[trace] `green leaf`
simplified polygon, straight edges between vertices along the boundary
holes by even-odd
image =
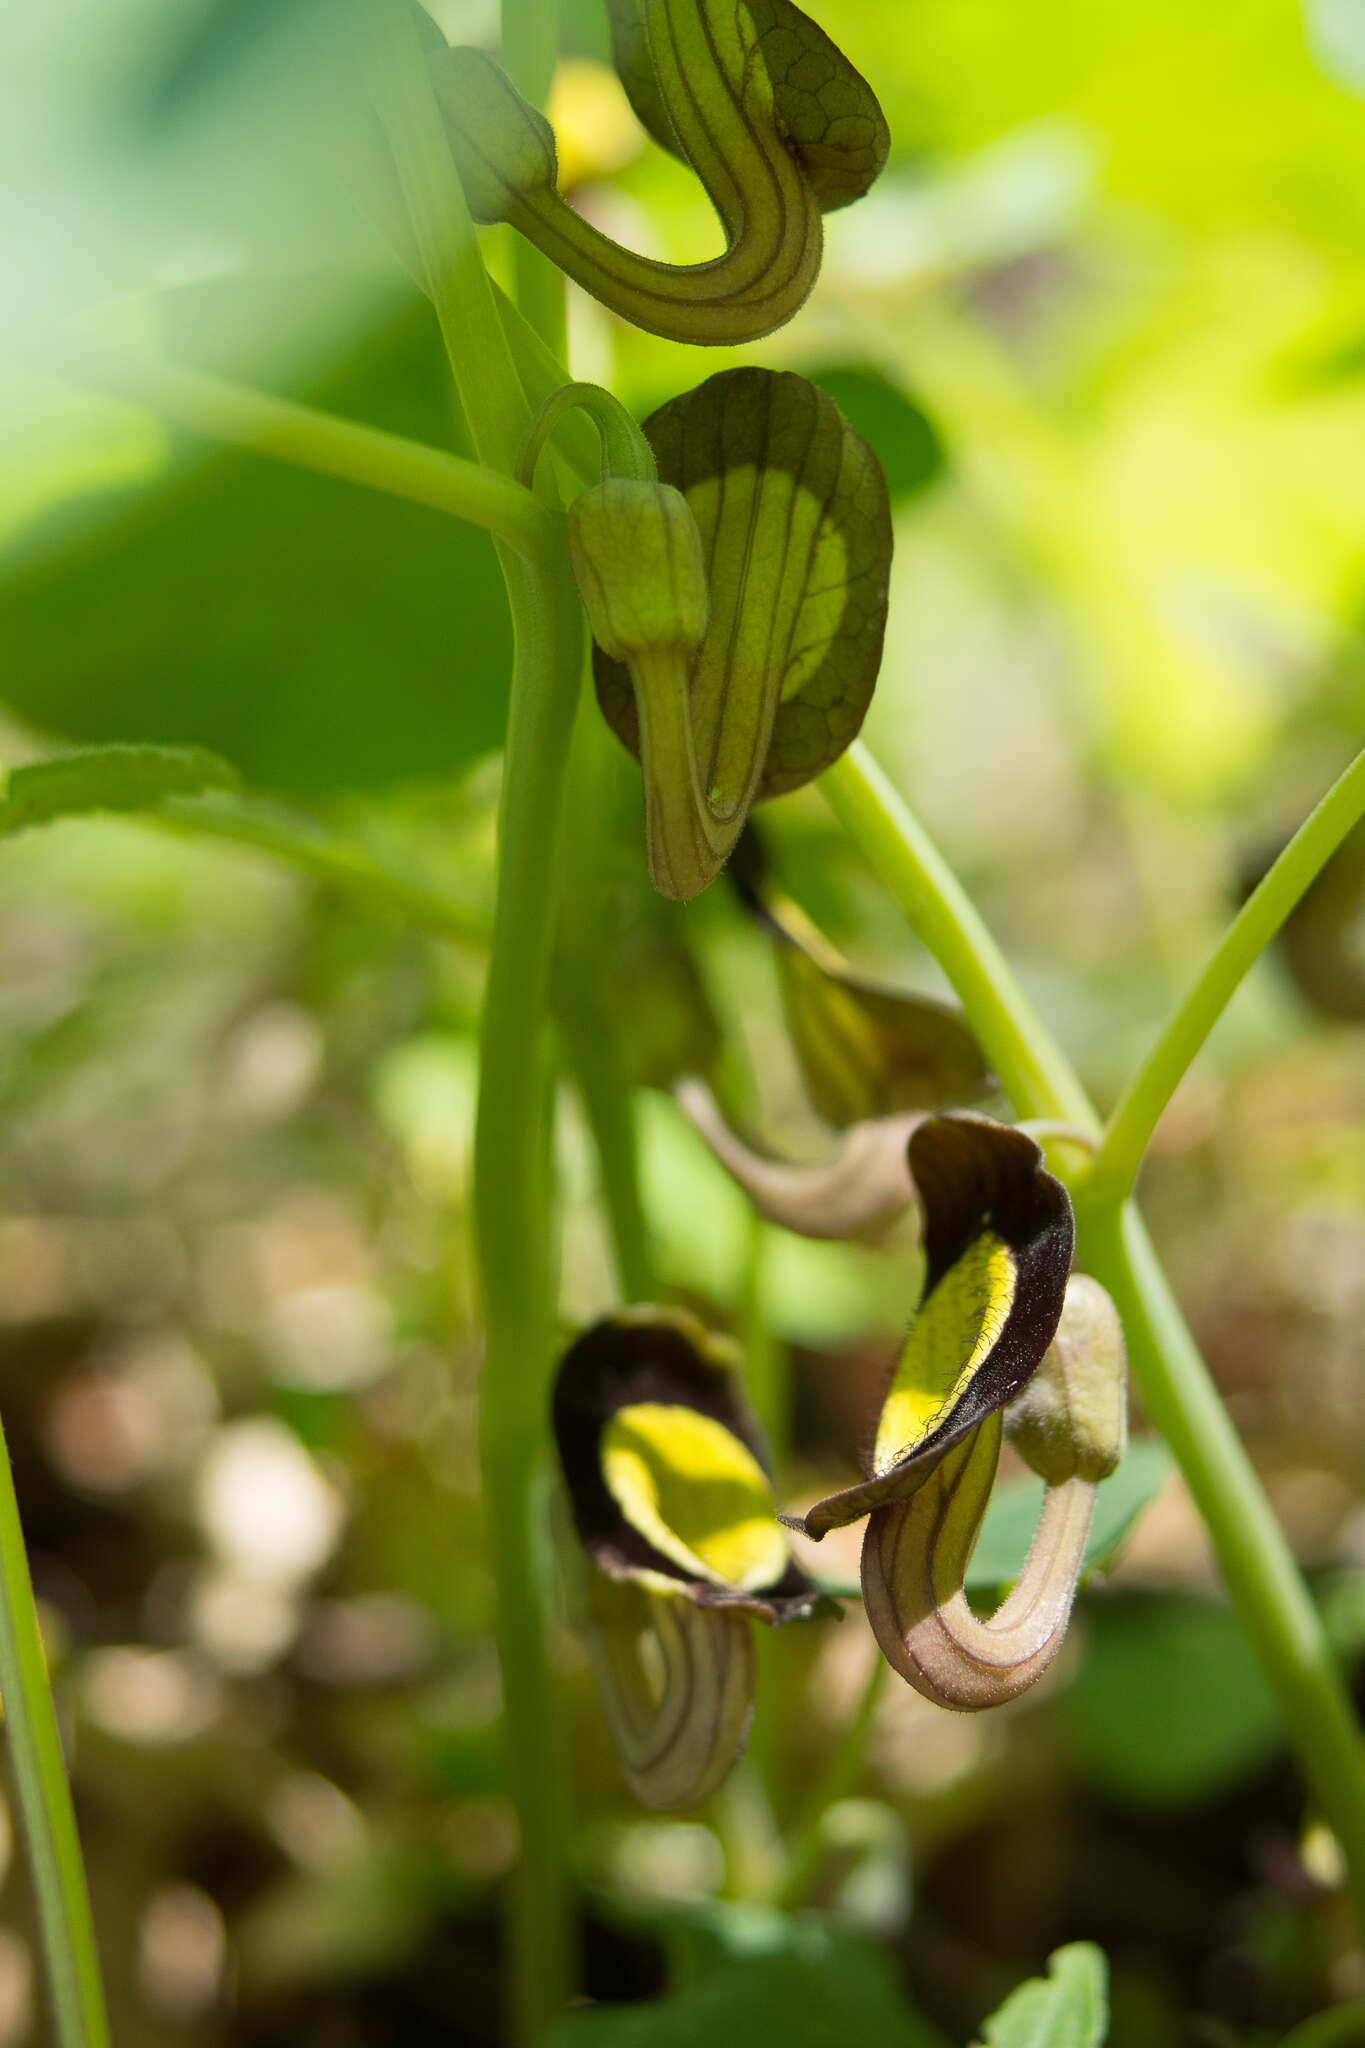
[[[866,439],[875,450],[885,474],[892,502],[901,503],[921,494],[940,476],[946,464],[946,451],[935,424],[914,400],[879,370],[865,366],[833,366],[814,373],[812,381],[829,394],[851,426]]]
[[[198,446],[161,484],[76,500],[31,528],[0,566],[0,694],[27,722],[61,739],[91,745],[120,740],[209,747],[233,760],[251,784],[281,792],[315,794],[453,774],[503,740],[511,653],[506,603],[491,544],[482,532],[415,505],[248,455],[204,454]],[[389,326],[343,374],[304,396],[335,410],[440,444],[450,439],[443,353],[424,305]],[[194,308],[171,306],[203,355],[204,304],[196,293]],[[179,329],[167,335],[168,354],[181,354]]]
[[[878,2048],[947,2048],[939,2031],[906,2004],[891,1967],[876,1950],[849,1936],[812,1928],[777,1952],[721,1962],[679,1997],[649,2005],[602,2006],[569,2015],[550,2036],[550,2048],[698,2048],[752,2048],[756,2040],[780,2040],[784,2048],[848,2048],[851,2043],[876,2043]]]
[[[0,806],[0,835],[68,816],[106,810],[131,811],[154,808],[168,797],[198,795],[207,790],[235,790],[240,780],[230,764],[201,747],[175,748],[144,745],[115,745],[73,753],[12,770]]]
[[[966,1591],[984,1597],[999,1593],[1017,1580],[1029,1551],[1045,1494],[1042,1480],[1021,1475],[995,1488],[965,1579]],[[1098,1488],[1094,1516],[1081,1567],[1082,1578],[1109,1567],[1139,1515],[1160,1490],[1172,1468],[1169,1454],[1159,1440],[1147,1438],[1131,1443],[1117,1472]]]
[[[984,2023],[982,2040],[986,2048],[1102,2048],[1108,2033],[1107,1963],[1102,1952],[1092,1944],[1081,1942],[1062,1947],[1050,1957],[1048,1979],[1030,1979],[1014,1991],[995,2015]]]
[[[1087,1654],[1062,1703],[1069,1754],[1082,1773],[1109,1796],[1137,1809],[1179,1810],[1213,1801],[1269,1761],[1281,1741],[1281,1722],[1274,1698],[1238,1621],[1224,1606],[1196,1597],[1109,1597],[1091,1602],[1087,1617]]]

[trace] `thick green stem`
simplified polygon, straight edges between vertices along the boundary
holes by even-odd
[[[504,69],[514,86],[531,105],[544,109],[553,80],[559,45],[559,0],[503,0],[501,11],[501,52]],[[565,355],[565,291],[563,275],[549,259],[521,236],[513,237],[513,276],[517,306],[544,343],[558,356]]]
[[[820,786],[844,828],[857,843],[955,989],[1007,1093],[1022,1116],[1059,1119],[1088,1132],[1098,1128],[1095,1113],[1069,1065],[1037,1015],[975,907],[914,814],[861,743],[855,742],[820,779]]]
[[[556,517],[551,541],[527,559],[499,550],[513,618],[515,661],[499,823],[499,866],[492,945],[480,1033],[480,1077],[475,1139],[475,1236],[485,1307],[486,1349],[480,1408],[480,1446],[504,1703],[504,1756],[521,1833],[506,1960],[511,2039],[518,2048],[535,2048],[563,2004],[573,1979],[565,1831],[566,1760],[560,1755],[545,1647],[546,1598],[538,1533],[537,1480],[546,1453],[556,1290],[544,1108],[545,1029],[561,855],[564,781],[583,657],[582,617],[561,524]],[[409,16],[395,3],[381,61],[379,100],[420,256],[478,456],[510,474],[526,431],[528,413]]]
[[[1136,1207],[1081,1204],[1078,1214],[1079,1252],[1086,1266],[1108,1289],[1122,1317],[1131,1365],[1148,1413],[1169,1444],[1211,1537],[1230,1596],[1280,1702],[1310,1792],[1341,1845],[1359,1924],[1365,1928],[1365,1752],[1346,1689],[1316,1610],[1243,1446],[1178,1307]]]
[[[1365,812],[1365,754],[1361,753],[1322,799],[1254,891],[1163,1028],[1157,1040],[1129,1082],[1109,1120],[1088,1183],[1098,1193],[1120,1199],[1132,1188],[1156,1123],[1179,1082],[1241,982],[1333,854]]]
[[[480,461],[511,477],[529,416],[522,388],[505,343],[501,321],[406,0],[379,0],[379,15],[386,32],[374,39],[374,100],[387,134],[421,264],[441,330],[464,413]]]
[[[839,1734],[799,1820],[791,1840],[784,1879],[778,1902],[791,1910],[802,1905],[819,1869],[824,1853],[823,1818],[831,1806],[855,1793],[862,1773],[864,1751],[884,1681],[891,1667],[879,1651],[874,1657],[859,1705]]]
[[[109,2036],[81,1851],[47,1672],[7,1448],[0,1433],[0,1698],[35,1894],[57,2039],[61,2048],[107,2048]]]
[[[1303,1778],[1341,1845],[1360,1926],[1365,1930],[1365,1756],[1343,1679],[1281,1530],[1177,1306],[1135,1208],[1084,1198],[1077,1199],[1080,1259],[1110,1289],[1124,1322],[1134,1376],[1149,1412],[1167,1440],[1210,1533],[1232,1600],[1279,1701]],[[1009,1094],[1026,1113],[1094,1130],[1095,1114],[1076,1076],[1023,996],[975,910],[921,827],[859,746],[821,780],[841,820],[952,981]]]
[[[481,1394],[480,1439],[498,1613],[497,1634],[503,1684],[507,1765],[522,1832],[508,1966],[516,2042],[535,2043],[572,1986],[564,1829],[565,1760],[559,1754],[544,1645],[545,1595],[535,1537],[535,1482],[545,1451],[556,1289],[551,1237],[549,1174],[543,1140],[541,1079],[562,837],[564,780],[582,657],[581,611],[563,547],[546,564],[509,577],[518,642],[500,821],[500,861],[492,947],[480,1037],[480,1084],[475,1143],[475,1227],[485,1306],[486,1355]]]
[[[501,473],[431,447],[146,356],[90,345],[68,346],[63,341],[39,367],[137,405],[194,432],[264,456],[417,502],[484,528],[522,554],[542,546],[549,522],[548,510],[526,488]]]

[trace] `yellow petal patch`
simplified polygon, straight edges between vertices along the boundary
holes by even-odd
[[[628,1522],[660,1552],[698,1577],[746,1591],[769,1586],[782,1576],[790,1556],[785,1535],[775,1519],[770,1484],[754,1456],[723,1423],[677,1404],[641,1403],[620,1408],[601,1434],[601,1461],[606,1484]]]
[[[874,1451],[873,1473],[879,1477],[901,1461],[958,1402],[998,1340],[1013,1303],[1016,1284],[1015,1257],[1003,1241],[988,1231],[976,1240],[936,1286],[914,1321],[881,1414]]]

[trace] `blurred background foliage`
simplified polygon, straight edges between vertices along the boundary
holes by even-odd
[[[497,2039],[497,1902],[517,1841],[501,1778],[473,1425],[480,1348],[467,1233],[468,1146],[509,628],[487,542],[431,513],[205,446],[43,368],[62,322],[157,343],[176,358],[459,449],[434,323],[368,221],[339,10],[314,0],[109,0],[97,11],[15,0],[0,64],[1,693],[10,766],[72,742],[139,739],[213,746],[247,781],[462,905],[472,942],[438,945],[396,911],[256,854],[125,820],[64,822],[0,842],[0,1395],[66,1724],[119,2043],[490,2043]],[[889,648],[868,735],[929,822],[1104,1104],[1256,872],[1358,745],[1365,720],[1365,24],[1354,0],[1231,0],[1080,10],[1059,0],[829,0],[815,11],[882,95],[896,152],[873,196],[829,221],[824,275],[802,317],[749,356],[819,377],[884,456],[898,518]],[[1069,1650],[1035,1696],[978,1721],[884,1687],[865,1772],[830,1812],[812,1893],[850,2000],[899,1998],[904,2038],[958,2042],[1062,1941],[1093,1939],[1111,1956],[1115,2043],[1269,2044],[1305,2012],[1365,1989],[1325,1838],[1303,1819],[1267,1692],[1218,1592],[1189,1502],[1169,1478],[1081,1609]],[[1365,1644],[1365,1044],[1365,924],[1358,848],[1281,956],[1258,969],[1160,1127],[1146,1195],[1174,1280],[1346,1656]],[[647,896],[633,774],[603,750],[564,1009],[609,1011],[621,1070],[634,1078],[653,1253],[669,1287],[745,1337],[793,1500],[854,1459],[919,1280],[914,1248],[811,1245],[755,1224],[658,1084],[701,1062],[790,1150],[824,1145],[783,1041],[773,962],[723,888],[680,915]],[[772,1642],[752,1777],[712,1814],[644,1819],[625,1799],[573,1640],[556,1643],[573,1758],[588,1990],[621,2001],[746,1954],[773,1986],[802,1981],[817,1933],[741,1905],[756,1779],[786,1826],[865,1687],[871,1639],[855,1624]],[[715,231],[689,173],[643,141],[609,72],[598,0],[569,0],[553,113],[575,202],[631,245],[682,260],[714,252]],[[942,985],[808,791],[768,813],[770,850],[792,892],[866,972],[939,993]],[[633,333],[571,294],[572,365],[643,411],[745,352],[694,353]],[[557,1104],[566,1328],[614,1300],[592,1144],[573,1088]],[[8,1827],[0,1829],[0,2048],[41,2038],[28,1889]],[[495,42],[492,5],[454,0],[435,10],[453,39]]]

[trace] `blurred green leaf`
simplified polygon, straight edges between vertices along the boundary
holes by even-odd
[[[67,816],[107,810],[137,810],[153,807],[171,795],[196,795],[208,789],[235,789],[239,779],[230,764],[202,748],[115,745],[66,755],[12,770],[0,806],[0,835]]]
[[[1092,1603],[1087,1618],[1087,1655],[1063,1702],[1070,1755],[1088,1778],[1111,1797],[1138,1808],[1181,1809],[1214,1800],[1269,1760],[1280,1743],[1280,1720],[1274,1698],[1236,1618],[1211,1600],[1183,1597],[1106,1598]]]
[[[994,2016],[985,2022],[982,2041],[990,2048],[1102,2048],[1108,2032],[1107,1965],[1103,1953],[1090,1943],[1074,1943],[1058,1950],[1050,1957],[1048,1979],[1033,1979],[1018,1987]]]
[[[648,2005],[602,2006],[569,2015],[550,2037],[550,2048],[698,2048],[752,2048],[756,2039],[780,2038],[786,2048],[848,2048],[851,2042],[877,2042],[880,2048],[947,2048],[938,2030],[906,2004],[890,1964],[874,1949],[854,1937],[773,1913],[760,1926],[750,1921],[727,1936],[717,1933],[716,1963],[680,1996]],[[750,1952],[724,1957],[727,1946],[748,1942]]]
[[[1012,1585],[1020,1575],[1036,1529],[1045,1489],[1040,1478],[1021,1476],[998,1485],[993,1492],[965,1580],[967,1592],[986,1596]],[[1094,1516],[1082,1563],[1082,1577],[1110,1566],[1137,1518],[1162,1487],[1171,1469],[1171,1458],[1157,1439],[1140,1439],[1131,1444],[1118,1471],[1098,1488]]]
[[[1356,2048],[1356,2044],[1365,2039],[1365,2000],[1353,2000],[1348,2003],[1312,2016],[1283,2037],[1279,2048]]]
[[[946,460],[945,448],[931,419],[904,390],[879,370],[864,366],[835,366],[812,373],[812,380],[832,398],[850,425],[870,443],[882,465],[893,505],[923,492],[942,473]]]
[[[491,544],[483,533],[433,512],[322,477],[236,454],[178,464],[164,485],[82,500],[32,527],[0,566],[0,691],[24,719],[61,738],[95,744],[116,740],[205,745],[229,756],[251,782],[294,793],[373,788],[409,778],[447,776],[502,742],[511,654],[507,608]],[[315,398],[325,406],[449,446],[448,378],[434,323],[424,304],[395,323]]]

